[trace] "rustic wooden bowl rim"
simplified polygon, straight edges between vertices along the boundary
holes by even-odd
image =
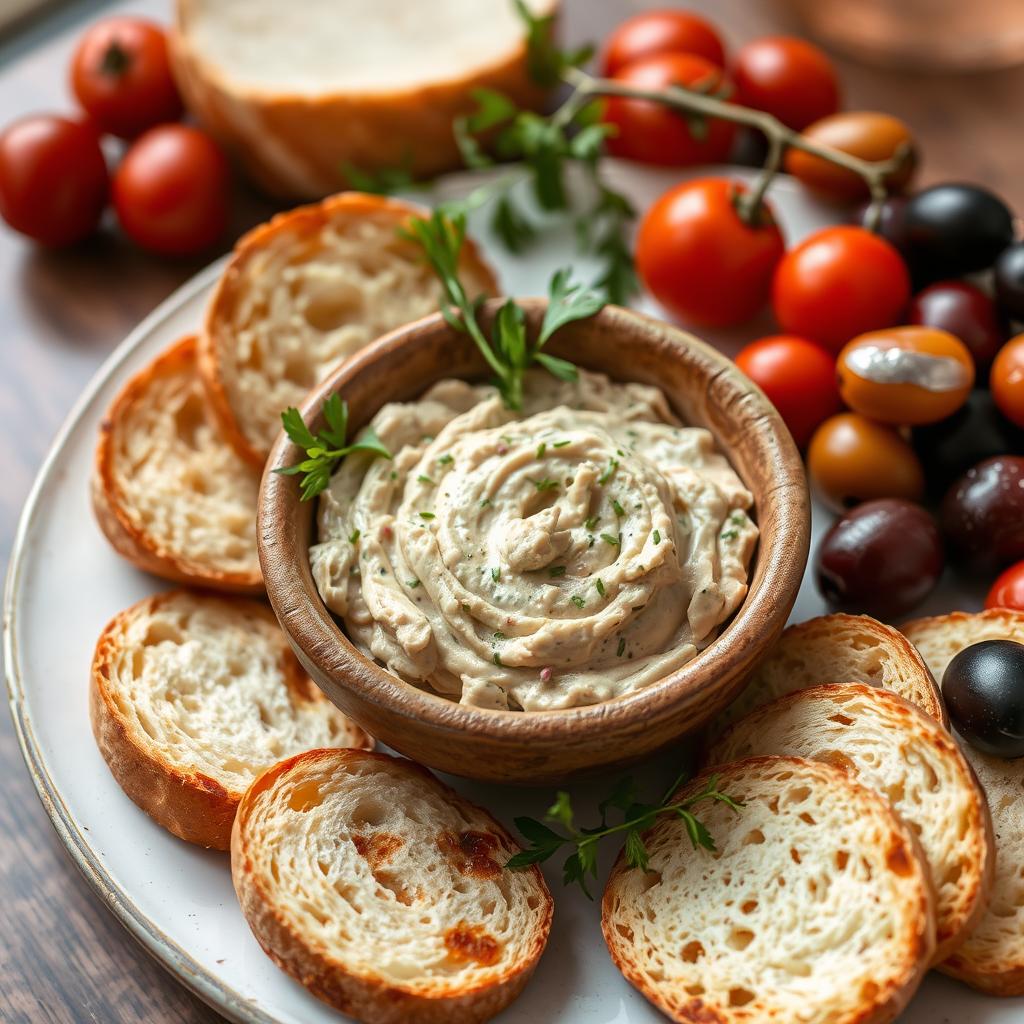
[[[602,733],[657,717],[682,703],[694,702],[749,657],[745,642],[760,633],[776,635],[802,581],[810,532],[807,492],[802,460],[778,413],[761,391],[722,353],[683,330],[623,307],[606,306],[596,317],[612,322],[624,336],[652,328],[680,346],[692,347],[718,367],[716,375],[728,375],[731,386],[757,404],[757,442],[782,465],[782,476],[771,486],[780,518],[768,545],[761,536],[756,558],[767,561],[760,586],[752,586],[744,601],[717,639],[677,671],[642,689],[595,705],[525,712],[465,706],[397,679],[354,648],[321,599],[312,579],[307,550],[298,551],[289,530],[292,519],[315,511],[299,500],[298,478],[273,472],[298,461],[302,453],[281,433],[267,461],[259,496],[258,546],[268,597],[293,647],[325,676],[352,693],[362,703],[378,706],[393,716],[411,718],[457,740],[462,735],[528,742],[561,734]],[[342,393],[381,357],[405,346],[415,335],[454,333],[438,313],[395,330],[361,350],[310,392],[301,409],[304,420],[316,424],[324,399],[335,391]],[[520,299],[531,320],[543,314],[546,303],[541,299]],[[493,316],[501,300],[490,300],[483,309],[483,318]],[[350,437],[369,417],[361,417],[350,422]],[[391,399],[381,393],[377,409]]]

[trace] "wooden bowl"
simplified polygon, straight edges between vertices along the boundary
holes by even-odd
[[[300,503],[297,480],[271,471],[297,462],[301,453],[282,433],[272,451],[260,492],[258,534],[260,559],[270,601],[301,662],[325,693],[344,711],[378,739],[411,758],[442,771],[482,780],[519,783],[549,783],[584,771],[635,760],[700,727],[736,697],[748,675],[782,631],[802,579],[809,545],[809,501],[801,458],[781,420],[762,392],[725,357],[694,337],[669,325],[618,307],[607,307],[594,318],[562,328],[547,349],[617,380],[642,382],[660,387],[684,422],[708,428],[753,495],[760,534],[747,598],[717,639],[681,669],[642,690],[599,704],[561,710],[518,712],[464,706],[402,682],[356,650],[322,601],[314,585],[307,552],[314,529],[314,503]],[[487,367],[471,341],[435,315],[398,329],[356,354],[311,393],[302,410],[307,422],[320,425],[323,399],[336,391],[349,403],[351,436],[387,402],[411,400],[442,378],[484,379]],[[538,327],[546,305],[540,300],[523,301],[531,331]],[[488,325],[499,303],[484,306],[482,321]]]

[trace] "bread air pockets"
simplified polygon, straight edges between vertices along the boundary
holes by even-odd
[[[242,460],[224,440],[209,407],[196,367],[196,338],[186,336],[129,380],[109,408],[100,430],[92,481],[92,501],[98,524],[115,550],[139,568],[171,581],[255,595],[264,592],[256,544],[256,508],[260,474]]]

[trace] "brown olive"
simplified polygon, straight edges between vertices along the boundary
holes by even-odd
[[[919,500],[924,492],[925,480],[920,462],[912,447],[895,429],[869,420],[855,413],[842,413],[828,419],[817,429],[810,443],[807,460],[808,471],[817,491],[826,504],[835,511],[843,511],[864,501],[888,497]]]
[[[942,538],[932,516],[919,505],[900,499],[882,499],[861,504],[837,520],[822,539],[815,556],[815,575],[818,588],[830,605],[841,610],[870,614],[880,618],[895,618],[905,614],[926,597],[940,578],[944,565]]]
[[[951,486],[942,503],[941,514],[942,529],[955,556],[970,567],[980,570],[989,570],[1024,558],[1024,456],[1000,455],[985,460],[970,469]]]

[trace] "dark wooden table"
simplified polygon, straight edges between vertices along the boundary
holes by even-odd
[[[26,772],[6,715],[0,726],[0,897],[0,1019],[6,1022],[187,1024],[222,1020],[149,959],[92,894],[56,839]],[[79,392],[107,354],[148,311],[199,268],[200,262],[165,262],[140,253],[108,233],[81,249],[66,254],[41,252],[0,226],[0,473],[0,562],[6,563],[20,509],[50,441]],[[911,123],[925,155],[924,180],[965,179],[984,181],[1024,211],[1024,138],[1018,100],[1024,93],[1024,69],[960,77],[918,77],[869,69],[840,61],[849,107],[890,111]],[[51,11],[0,43],[0,125],[27,111],[70,109],[64,70],[71,45],[83,23],[112,6],[99,0],[76,0]],[[689,4],[714,16],[734,43],[759,34],[797,29],[783,0],[698,0]],[[653,4],[636,0],[567,0],[566,34],[577,40],[598,38],[623,15]],[[242,193],[235,212],[235,233],[264,218],[273,209],[252,193]],[[142,0],[125,6],[167,20],[172,0]],[[67,680],[69,686],[86,685],[86,665],[79,678]]]

